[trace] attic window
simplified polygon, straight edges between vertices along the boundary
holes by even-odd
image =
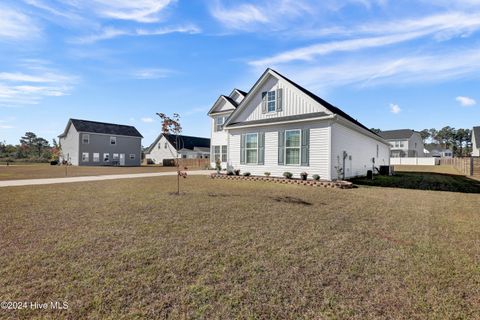
[[[271,91],[267,92],[267,111],[270,112],[275,112],[276,110],[276,92],[274,91]]]

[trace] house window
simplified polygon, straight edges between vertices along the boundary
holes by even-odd
[[[93,161],[95,162],[99,162],[100,160],[100,158],[99,153],[93,153]]]
[[[285,133],[285,156],[287,165],[300,165],[301,141],[301,130],[286,130]]]
[[[245,145],[246,159],[246,163],[249,164],[257,163],[258,161],[258,134],[256,133],[249,133],[251,134],[246,134],[245,139],[246,144]]]
[[[227,145],[223,145],[221,148],[222,150],[222,162],[227,162]]]
[[[116,137],[110,137],[110,144],[112,145],[116,145]]]
[[[164,149],[167,149],[168,147],[168,142],[165,142],[164,145]]]
[[[217,160],[222,158],[220,158],[221,156],[221,146],[214,146],[214,160],[217,161]]]
[[[89,134],[82,134],[82,144],[89,144]]]
[[[376,148],[376,156],[378,159],[379,155],[379,146],[377,143]]]
[[[274,112],[276,109],[276,92],[274,91],[271,91],[267,92],[267,111],[270,112]]]
[[[224,125],[225,119],[227,117],[222,116],[218,116],[217,118],[216,116],[216,131],[222,131],[223,123]]]
[[[113,161],[118,161],[119,159],[119,154],[117,153],[113,153],[113,157],[112,155]]]
[[[103,156],[103,161],[105,162],[109,162],[110,160],[109,153],[104,153]]]
[[[89,160],[89,153],[87,152],[83,152],[82,155],[82,162],[88,162]]]
[[[135,158],[135,154],[130,154],[129,156],[130,160],[134,160]]]

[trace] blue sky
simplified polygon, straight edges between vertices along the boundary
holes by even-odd
[[[267,67],[273,68],[342,109],[369,127],[386,129],[405,128],[419,129],[446,126],[470,128],[480,124],[480,29],[480,0],[428,0],[408,1],[379,0],[321,1],[299,0],[256,1],[198,0],[2,0],[0,5],[0,139],[14,144],[25,131],[32,131],[50,140],[62,132],[69,117],[135,125],[145,137],[143,144],[148,146],[161,129],[155,112],[181,114],[184,134],[208,136],[210,128],[206,113],[220,94],[228,94],[235,86],[247,91]]]

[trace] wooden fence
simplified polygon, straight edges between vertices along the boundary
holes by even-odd
[[[164,159],[163,162],[163,166],[176,166],[176,161],[179,161],[180,165],[180,167],[186,167],[190,168],[191,167],[204,169],[210,166],[210,159],[200,158],[195,158],[191,159],[185,158],[181,158],[176,160],[174,159]]]
[[[480,157],[462,157],[458,158],[440,158],[440,165],[449,165],[455,168],[464,175],[469,176],[480,177]]]

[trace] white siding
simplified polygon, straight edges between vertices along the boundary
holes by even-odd
[[[295,178],[299,178],[299,174],[304,171],[310,175],[319,174],[322,179],[330,180],[329,145],[330,139],[330,127],[327,121],[322,122],[271,126],[260,128],[239,129],[229,130],[229,165],[235,169],[240,169],[242,173],[249,172],[253,175],[258,175],[263,176],[265,172],[270,172],[272,176],[282,177],[284,172],[288,171],[293,173]],[[304,166],[278,165],[278,131],[289,129],[304,129],[310,127],[310,149],[309,166]],[[265,165],[240,165],[240,144],[241,134],[251,132],[265,132]]]
[[[367,170],[372,170],[372,158],[375,158],[375,166],[377,167],[381,165],[389,165],[390,158],[388,146],[378,141],[352,129],[348,128],[343,125],[335,122],[332,126],[332,160],[331,173],[333,178],[337,178],[337,173],[335,167],[339,165],[337,157],[340,157],[340,166],[343,166],[342,159],[343,151],[346,151],[348,155],[352,157],[350,161],[348,156],[345,162],[345,176],[346,178],[366,175]],[[378,156],[376,156],[377,144],[379,149]]]
[[[243,111],[235,116],[235,122],[239,122],[287,116],[295,115],[318,112],[323,112],[331,114],[331,112],[306,95],[295,87],[282,79],[278,80],[275,76],[270,75],[263,84],[252,97],[248,98],[247,105],[243,106]],[[281,112],[262,113],[262,92],[275,90],[282,87],[283,91],[282,103],[283,107]]]
[[[214,145],[215,146],[228,145],[228,135],[226,131],[225,130],[214,132],[215,124],[214,119],[215,115],[212,115],[211,122],[211,140],[210,145],[212,149]],[[215,168],[215,160],[213,156],[211,156],[211,167]],[[224,162],[222,164],[222,168],[226,168],[228,163]],[[226,113],[222,115],[228,116],[231,113]],[[212,154],[212,150],[211,153],[209,154]]]
[[[69,128],[67,129],[66,136],[59,139],[59,141],[62,151],[62,155],[60,158],[61,161],[66,160],[70,161],[74,165],[79,165],[79,150],[80,136],[78,132],[73,125],[69,124]]]
[[[472,130],[472,156],[480,156],[480,149],[476,147],[476,144],[475,135]]]
[[[163,163],[163,159],[174,159],[175,157],[176,151],[175,149],[168,141],[163,135],[152,149],[150,153],[145,154],[146,159],[150,159],[156,164],[161,164]],[[165,150],[165,143],[167,143],[167,147]]]

